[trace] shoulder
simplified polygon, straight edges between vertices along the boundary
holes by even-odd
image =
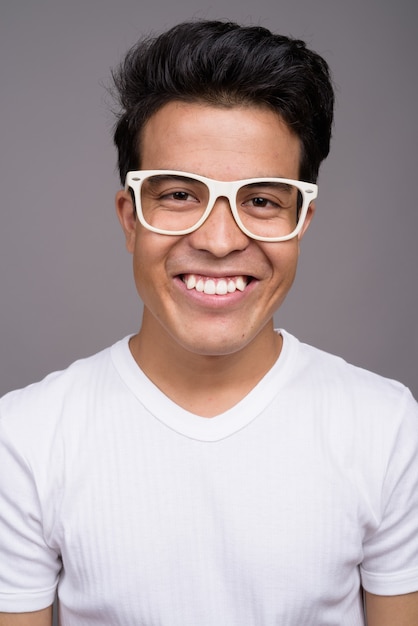
[[[342,358],[301,342],[286,332],[284,336],[293,355],[293,364],[290,384],[296,393],[303,391],[303,401],[305,405],[313,404],[318,412],[337,421],[345,420],[355,428],[359,427],[366,428],[368,423],[373,428],[385,424],[391,429],[396,429],[405,419],[413,430],[418,428],[418,406],[409,389],[400,382],[385,377],[347,362]]]
[[[341,357],[299,341],[289,333],[285,333],[285,337],[290,344],[295,357],[299,375],[303,373],[307,380],[314,382],[322,387],[327,386],[331,392],[334,387],[338,392],[352,394],[382,394],[398,398],[409,391],[401,382],[384,377],[376,373],[348,362]]]
[[[111,348],[107,348],[89,357],[77,360],[64,370],[52,372],[42,380],[24,388],[12,391],[8,393],[0,399],[0,425],[2,429],[22,431],[26,428],[32,429],[53,427],[64,413],[68,412],[69,408],[74,409],[76,405],[81,406],[89,397],[97,393],[98,388],[105,389],[109,386],[110,381],[115,377],[111,354]]]

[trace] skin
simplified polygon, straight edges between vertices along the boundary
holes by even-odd
[[[273,331],[272,315],[284,300],[292,284],[296,271],[300,241],[313,216],[314,206],[310,208],[305,227],[300,236],[287,242],[266,244],[249,239],[236,226],[225,200],[219,199],[210,218],[197,232],[181,237],[163,236],[144,230],[135,219],[130,195],[121,190],[116,197],[117,212],[126,238],[127,249],[132,253],[136,286],[144,304],[144,316],[140,332],[131,340],[131,350],[137,362],[153,382],[178,404],[205,417],[216,415],[239,401],[263,376],[280,354],[281,340]],[[277,115],[268,110],[255,107],[224,109],[195,104],[172,103],[167,105],[153,116],[144,129],[141,168],[146,169],[170,169],[188,171],[225,181],[256,176],[276,176],[298,178],[300,150],[299,142]],[[365,592],[367,626],[418,626],[418,593],[395,596],[379,596]],[[219,277],[249,274],[254,278],[244,293],[218,297],[188,292],[178,275],[192,273]],[[19,614],[0,613],[0,626],[52,626],[52,611],[51,607],[41,611]]]
[[[52,606],[51,606],[39,611],[17,614],[13,613],[0,613],[0,626],[52,626]]]
[[[247,394],[271,367],[280,353],[282,339],[274,332],[272,317],[285,298],[294,280],[299,253],[300,241],[313,216],[314,206],[310,207],[303,232],[292,240],[278,243],[258,242],[246,236],[236,225],[226,199],[218,199],[211,216],[197,231],[181,237],[156,234],[143,228],[135,218],[130,194],[120,190],[116,198],[117,211],[126,239],[127,250],[132,253],[136,286],[145,307],[141,330],[131,341],[131,350],[138,364],[161,390],[181,406],[201,416],[210,417],[225,411]],[[171,102],[154,114],[144,128],[141,144],[141,169],[169,169],[186,171],[225,181],[261,176],[278,176],[297,179],[299,174],[300,142],[278,115],[268,109],[254,106],[223,108],[199,104]],[[180,276],[188,273],[212,277],[251,276],[251,281],[243,293],[237,292],[223,296],[210,296],[187,290]]]
[[[367,619],[367,626],[418,626],[418,592],[395,596],[380,596],[366,592],[365,596]]]

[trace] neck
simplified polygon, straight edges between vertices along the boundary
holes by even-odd
[[[203,417],[212,417],[220,414],[236,404],[251,391],[269,370],[277,359],[281,351],[282,337],[274,332],[272,319],[250,343],[236,353],[223,355],[204,355],[191,352],[183,348],[160,328],[159,334],[148,332],[147,323],[144,319],[140,332],[131,339],[130,348],[135,360],[150,380],[166,395],[184,409]]]

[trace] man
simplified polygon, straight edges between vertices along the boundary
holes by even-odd
[[[418,408],[407,389],[298,342],[285,331],[274,331],[272,318],[293,284],[301,240],[314,216],[318,167],[328,153],[332,119],[333,94],[326,62],[299,42],[260,29],[216,21],[181,24],[157,38],[141,42],[130,52],[114,77],[122,108],[115,134],[123,190],[116,195],[116,208],[133,260],[136,285],[145,307],[139,333],[28,388],[5,396],[0,404],[1,454],[0,625],[50,625],[51,605],[58,586],[61,625],[271,626],[322,625],[417,626],[418,614]]]

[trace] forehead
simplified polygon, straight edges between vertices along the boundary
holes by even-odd
[[[300,141],[278,114],[268,108],[254,105],[224,107],[198,103],[189,103],[173,101],[165,105],[150,117],[142,131],[140,146],[141,159],[140,168],[145,169],[168,169],[188,171],[219,179],[242,178],[256,176],[284,176],[297,178],[300,164]]]

